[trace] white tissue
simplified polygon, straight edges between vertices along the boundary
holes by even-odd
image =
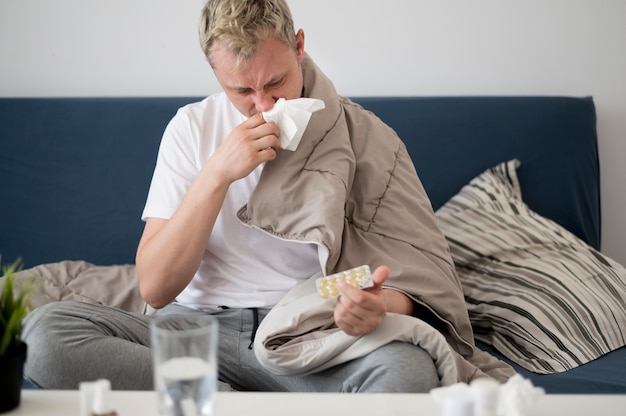
[[[442,410],[441,415],[444,416],[474,416],[473,409],[474,405],[472,396],[468,384],[457,383],[446,387],[438,388],[431,390],[430,394],[437,403],[441,405]]]
[[[474,416],[496,416],[497,414],[499,403],[500,384],[496,380],[485,378],[480,378],[471,382],[470,387],[474,405],[473,407],[474,411]]]
[[[517,374],[500,387],[499,396],[499,404],[498,408],[500,413],[506,416],[524,416],[529,415],[536,402],[545,392],[542,388],[534,387],[530,380],[523,378],[521,375]]]
[[[294,151],[297,147],[308,124],[312,113],[325,108],[325,104],[322,100],[310,98],[302,98],[287,100],[282,98],[277,101],[272,109],[262,113],[266,122],[272,122],[276,123],[280,131],[280,147],[284,149]]]
[[[442,415],[447,416],[528,416],[537,401],[545,392],[542,388],[534,387],[531,382],[517,373],[503,385],[489,379],[478,379],[470,384],[457,383],[450,386],[433,389],[430,393],[432,398],[442,407]],[[468,407],[468,397],[471,403]]]

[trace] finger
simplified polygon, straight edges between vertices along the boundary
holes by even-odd
[[[254,129],[259,127],[263,127],[267,134],[275,134],[278,138],[279,134],[279,130],[277,125],[273,122],[266,122],[261,112],[256,114],[252,116],[246,120],[240,125],[248,129]]]
[[[381,288],[384,283],[388,278],[390,273],[390,271],[388,267],[384,265],[380,265],[382,266],[377,267],[372,274],[372,279],[374,283],[374,288]]]
[[[380,324],[381,320],[379,316],[368,314],[370,313],[355,314],[351,308],[343,308],[341,305],[335,309],[334,314],[335,321],[338,327],[346,333],[350,335],[362,335],[370,332]]]
[[[345,296],[352,301],[357,302],[360,296],[361,289],[356,288],[342,280],[338,280],[336,283],[336,286],[340,293],[340,294]]]
[[[351,301],[344,296],[340,296],[338,299],[338,304],[334,312],[334,318],[337,326],[349,335],[356,335],[364,332],[361,329],[365,323],[362,317],[352,311],[354,308],[354,304],[350,305]],[[349,305],[345,305],[346,302]]]
[[[366,320],[368,316],[376,312],[376,302],[373,295],[362,290],[354,288],[349,284],[337,282],[337,286],[340,290],[341,294],[338,299],[338,303],[341,304],[340,309],[344,318],[352,322],[357,322]]]
[[[258,138],[254,142],[255,147],[258,151],[262,151],[268,148],[272,148],[275,152],[280,146],[279,138],[273,134],[269,134]]]
[[[262,149],[258,152],[259,154],[260,160],[263,161],[273,160],[276,158],[277,154],[277,150],[271,147],[267,147],[263,149]]]
[[[258,127],[259,126],[266,123],[266,122],[261,112],[259,112],[252,116],[242,123],[245,127],[250,128]]]
[[[277,148],[279,145],[279,139],[280,131],[275,123],[264,123],[262,124],[250,129],[252,136],[253,140],[265,140],[261,143],[263,143],[267,146],[269,146]],[[271,143],[265,143],[269,137]]]

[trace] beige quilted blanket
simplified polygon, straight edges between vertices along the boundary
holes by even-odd
[[[110,306],[133,312],[145,312],[146,305],[139,295],[138,282],[134,265],[99,266],[83,261],[61,261],[63,262],[44,264],[22,271],[16,275],[16,290],[26,279],[33,278],[40,286],[33,298],[30,305],[31,309],[54,301],[71,300]]]
[[[258,360],[268,370],[279,375],[300,376],[318,372],[344,362],[361,357],[378,348],[392,341],[410,342],[421,347],[430,354],[436,365],[441,385],[446,386],[458,382],[456,354],[450,347],[441,333],[422,320],[408,316],[391,313],[387,314],[379,327],[371,333],[357,337],[348,335],[334,325],[333,311],[336,299],[321,300],[315,289],[315,276],[306,282],[295,287],[285,297],[265,318],[259,326],[255,339],[254,351]]]

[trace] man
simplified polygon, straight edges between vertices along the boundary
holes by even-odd
[[[259,363],[252,348],[259,323],[286,294],[310,278],[365,264],[373,265],[374,288],[359,290],[343,284],[333,307],[334,326],[355,339],[377,331],[389,313],[412,315],[441,330],[458,360],[460,382],[483,374],[473,363],[493,363],[474,351],[472,334],[460,287],[445,241],[437,227],[432,209],[401,141],[380,120],[335,92],[331,83],[304,52],[305,32],[295,29],[285,0],[208,0],[203,10],[200,28],[201,46],[223,91],[179,110],[164,133],[143,217],[146,223],[136,256],[141,295],[158,313],[214,314],[220,322],[220,380],[239,390],[369,392],[426,392],[440,384],[440,375],[431,354],[413,343],[392,341],[360,357],[308,375],[278,376]],[[33,383],[47,387],[75,387],[79,380],[108,377],[115,388],[152,388],[149,331],[150,316],[132,314],[93,305],[68,303],[48,305],[31,319],[24,334],[33,349],[25,372]],[[294,99],[306,96],[323,100],[327,108],[314,114],[296,151],[279,149],[279,128],[262,117],[280,99]],[[45,337],[53,337],[55,348],[43,348]],[[505,379],[507,371],[495,375]]]

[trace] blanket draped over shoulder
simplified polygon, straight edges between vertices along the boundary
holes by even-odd
[[[256,356],[272,371],[285,374],[313,372],[366,353],[382,343],[395,339],[424,344],[439,366],[443,383],[470,380],[487,374],[503,382],[515,373],[508,365],[475,348],[472,330],[462,291],[446,241],[437,226],[433,210],[405,147],[394,131],[371,113],[337,93],[329,80],[307,55],[302,64],[304,79],[304,96],[323,100],[327,108],[314,114],[296,151],[279,151],[276,159],[266,164],[258,185],[238,215],[243,222],[281,238],[318,244],[321,261],[326,275],[368,263],[372,269],[386,263],[392,272],[384,285],[407,294],[416,303],[416,318],[388,314],[379,329],[363,337],[327,336],[341,331],[332,330],[334,323],[330,301],[324,305],[310,284],[295,288],[262,322],[255,343]],[[335,345],[329,357],[320,352],[320,342]],[[436,339],[433,328],[444,337],[447,352]],[[301,341],[297,350],[288,348]],[[306,343],[316,337],[316,345]]]

